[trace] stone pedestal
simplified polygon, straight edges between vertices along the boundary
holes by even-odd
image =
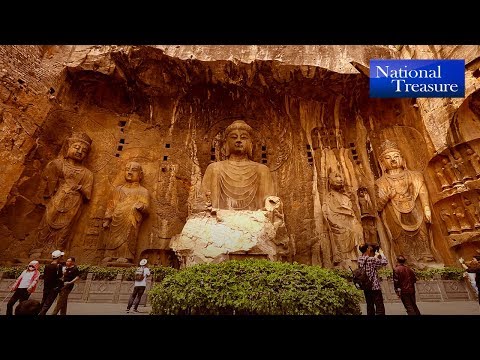
[[[216,262],[247,257],[264,258],[275,260],[279,260],[279,251],[276,228],[268,218],[269,211],[250,211],[218,210],[214,216],[209,212],[200,212],[189,217],[181,233],[172,238],[171,247],[180,259],[182,266],[190,266],[195,264]]]

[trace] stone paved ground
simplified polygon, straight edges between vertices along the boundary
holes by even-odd
[[[127,314],[125,311],[127,305],[123,304],[99,303],[72,303],[68,304],[68,315],[121,315],[130,316],[147,315],[151,310],[151,306],[139,306],[140,313],[135,313],[131,312]],[[480,305],[475,301],[460,301],[456,302],[420,302],[417,304],[422,314],[427,315],[480,315]],[[386,315],[404,315],[406,314],[402,303],[385,303]],[[5,304],[1,304],[1,315],[5,315]],[[366,314],[366,307],[364,303],[361,306],[363,314]],[[54,308],[54,303],[50,311]]]

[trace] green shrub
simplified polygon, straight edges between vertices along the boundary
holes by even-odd
[[[205,264],[193,266],[169,275],[149,292],[152,304],[152,314],[178,314],[225,315],[230,314],[249,315],[334,315],[361,314],[359,303],[362,293],[331,270],[313,266],[247,259],[243,261],[229,261],[218,264]]]

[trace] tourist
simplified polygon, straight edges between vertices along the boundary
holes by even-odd
[[[20,300],[20,302],[24,301],[29,299],[30,295],[35,291],[40,276],[39,267],[39,261],[34,260],[29,263],[27,267],[16,280],[14,284],[11,286],[10,291],[14,292],[7,305],[6,315],[13,315],[13,307],[16,302]]]
[[[60,263],[60,259],[65,253],[59,250],[52,251],[52,262],[44,267],[44,276],[43,274],[44,284],[43,295],[41,303],[42,304],[42,308],[39,315],[46,315],[46,314],[55,300],[58,294],[63,286],[63,281],[61,280],[63,276],[62,263]]]
[[[385,315],[385,310],[383,297],[378,276],[378,268],[388,265],[388,262],[382,251],[378,245],[366,243],[358,247],[362,254],[358,259],[358,268],[365,266],[366,272],[372,283],[372,289],[364,290],[364,292],[367,308],[367,315]]]
[[[66,265],[63,269],[63,277],[64,285],[59,294],[58,297],[57,303],[53,312],[52,315],[57,315],[60,311],[60,315],[66,315],[67,309],[68,296],[74,287],[74,283],[80,278],[80,272],[78,268],[75,264],[75,257],[69,257],[66,262]]]
[[[150,277],[150,270],[146,267],[147,259],[142,259],[139,264],[140,266],[135,273],[134,288],[132,293],[129,299],[126,311],[128,314],[133,304],[133,311],[138,313],[138,306],[145,291],[146,287],[146,280],[149,275]]]
[[[420,315],[420,312],[416,304],[415,290],[416,276],[412,269],[405,265],[406,261],[405,257],[400,254],[397,258],[397,264],[395,267],[393,274],[394,289],[396,294],[401,300],[405,308],[408,315]]]

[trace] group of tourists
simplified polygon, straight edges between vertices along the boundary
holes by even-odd
[[[371,285],[369,289],[363,289],[367,308],[367,315],[385,315],[385,308],[378,274],[378,270],[388,264],[388,261],[379,245],[366,243],[358,247],[362,255],[358,259],[358,268],[364,267],[367,274],[371,281]],[[417,280],[415,273],[410,267],[406,265],[406,259],[403,255],[399,255],[396,259],[397,263],[393,270],[393,280],[395,292],[402,302],[408,315],[421,315],[416,303],[415,284]],[[461,258],[459,259],[467,274],[473,287],[478,297],[478,290],[480,287],[480,256],[476,255],[470,262],[466,262]]]
[[[43,276],[44,283],[43,290],[43,294],[41,302],[29,298],[31,294],[35,291],[40,279],[39,264],[38,260],[32,260],[27,267],[16,280],[10,289],[13,294],[7,304],[7,308],[6,315],[13,315],[13,308],[16,302],[21,301],[15,310],[15,314],[30,315],[46,315],[53,303],[57,299],[56,305],[51,315],[66,315],[69,294],[73,290],[74,284],[80,277],[80,273],[78,268],[75,264],[75,257],[68,257],[65,263],[61,261],[65,253],[57,249],[51,253],[52,259],[51,263],[45,266]]]

